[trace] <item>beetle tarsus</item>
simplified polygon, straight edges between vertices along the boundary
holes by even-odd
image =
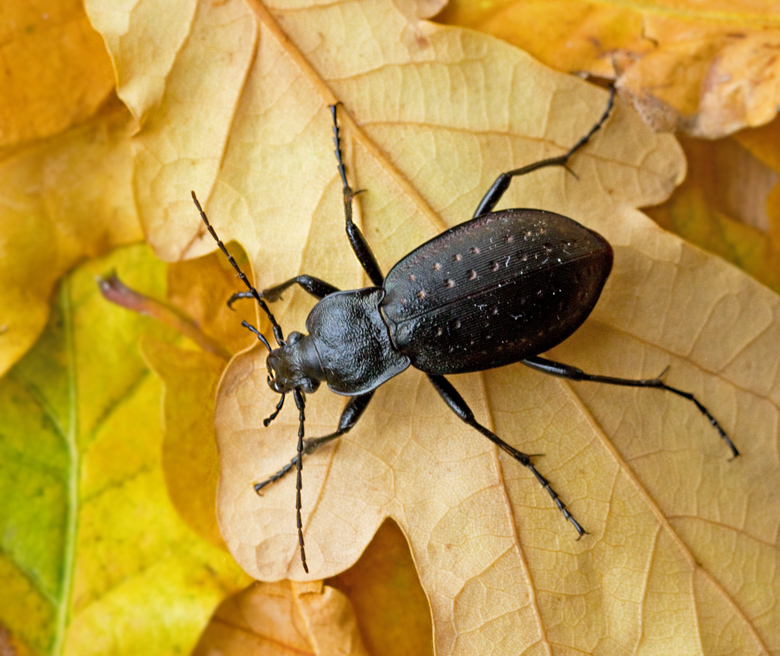
[[[351,430],[362,415],[373,396],[373,391],[366,394],[350,398],[342,412],[337,430],[325,436],[304,440],[303,456],[309,455],[324,445],[343,435]],[[259,493],[261,489],[281,478],[297,465],[298,457],[297,454],[292,460],[276,473],[264,481],[254,485],[255,491]]]

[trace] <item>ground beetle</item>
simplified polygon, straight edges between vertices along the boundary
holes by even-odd
[[[376,388],[411,365],[425,372],[438,393],[456,415],[530,470],[581,538],[585,532],[526,453],[522,453],[477,422],[469,406],[444,375],[478,371],[520,362],[540,372],[568,379],[666,390],[692,401],[724,439],[735,458],[739,452],[709,411],[691,394],[666,385],[660,378],[635,380],[588,374],[577,368],[538,356],[568,338],[586,319],[596,303],[613,265],[613,250],[604,238],[567,217],[536,209],[509,209],[491,212],[514,178],[548,166],[563,166],[607,120],[615,97],[612,89],[606,110],[592,129],[565,154],[500,174],[479,204],[471,220],[450,229],[409,253],[384,276],[368,243],[352,219],[352,200],[356,194],[348,183],[341,152],[336,104],[331,107],[336,160],[342,183],[347,235],[353,250],[374,286],[345,292],[313,276],[300,275],[258,294],[214,231],[193,192],[193,199],[206,227],[249,290],[232,296],[229,305],[239,298],[254,298],[271,322],[278,348],[274,349],[255,327],[243,322],[267,348],[268,384],[281,398],[273,414],[263,422],[267,426],[281,411],[286,394],[292,392],[299,414],[298,453],[283,469],[254,487],[257,492],[297,466],[296,516],[302,564],[307,573],[301,516],[302,456],[351,430],[365,410]],[[316,391],[323,380],[333,392],[350,397],[335,433],[303,441],[305,394]],[[267,306],[295,283],[319,300],[307,318],[308,336],[293,331],[285,341],[281,328]]]

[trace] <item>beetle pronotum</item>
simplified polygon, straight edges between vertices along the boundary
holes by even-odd
[[[336,105],[330,106],[338,171],[342,182],[347,235],[352,249],[374,286],[345,292],[314,276],[300,275],[258,293],[214,231],[193,192],[192,197],[206,227],[249,290],[232,295],[229,305],[239,298],[254,298],[271,322],[277,349],[253,325],[243,322],[267,348],[268,384],[281,397],[274,412],[263,422],[267,426],[281,411],[286,395],[292,392],[299,414],[297,455],[283,468],[254,487],[257,492],[297,467],[296,514],[301,560],[308,573],[301,519],[302,457],[351,430],[364,412],[376,388],[410,366],[424,371],[443,400],[456,415],[530,470],[580,536],[586,533],[528,455],[514,448],[476,420],[472,411],[445,375],[477,371],[520,362],[540,372],[568,379],[665,390],[689,400],[705,415],[736,458],[738,450],[713,416],[692,394],[665,384],[660,377],[636,380],[589,374],[577,368],[538,356],[568,338],[586,319],[596,303],[613,265],[612,248],[603,237],[567,217],[537,209],[509,209],[492,212],[514,178],[549,166],[563,166],[602,127],[610,113],[615,95],[612,89],[606,110],[592,129],[564,154],[500,174],[478,205],[472,220],[449,229],[406,255],[384,276],[368,243],[352,219],[352,203],[355,193],[349,185],[341,152]],[[304,440],[305,394],[316,391],[323,380],[333,392],[350,397],[341,415],[337,430],[328,435]],[[307,318],[308,336],[294,331],[286,338],[266,303],[275,301],[295,283],[319,300]]]

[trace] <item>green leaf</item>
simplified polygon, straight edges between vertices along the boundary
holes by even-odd
[[[4,500],[0,514],[0,574],[7,603],[0,604],[0,619],[24,650],[34,654],[156,654],[189,653],[212,610],[226,594],[247,582],[227,553],[199,538],[178,516],[168,496],[162,469],[163,426],[160,402],[162,383],[149,371],[140,354],[137,339],[146,332],[162,338],[167,329],[101,299],[94,277],[116,267],[131,285],[162,296],[166,267],[141,246],[120,250],[108,258],[88,263],[64,279],[56,296],[48,326],[35,348],[0,381],[0,493]]]

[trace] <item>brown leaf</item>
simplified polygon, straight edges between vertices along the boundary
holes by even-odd
[[[655,129],[670,131],[676,128],[698,137],[718,138],[745,127],[765,124],[776,115],[780,92],[780,60],[776,55],[780,40],[780,24],[774,2],[703,4],[694,0],[653,0],[636,8],[623,2],[584,2],[580,0],[557,0],[542,3],[531,0],[495,0],[476,4],[465,0],[456,0],[437,18],[445,22],[476,28],[516,44],[555,68],[616,79],[617,87]]]
[[[772,652],[780,648],[775,604],[780,489],[777,458],[777,356],[780,304],[776,296],[733,268],[667,234],[633,208],[661,202],[683,175],[682,151],[670,136],[654,135],[626,107],[619,107],[605,127],[572,163],[576,177],[552,169],[516,180],[502,205],[544,208],[566,214],[604,234],[615,247],[615,271],[590,321],[552,355],[589,371],[635,378],[655,376],[669,364],[668,383],[694,391],[717,415],[743,451],[734,463],[708,424],[689,402],[657,392],[563,382],[514,366],[458,378],[454,381],[481,421],[524,452],[544,455],[537,464],[591,534],[579,541],[530,473],[452,416],[420,372],[408,371],[381,388],[357,428],[304,462],[303,515],[311,578],[336,574],[354,563],[386,517],[394,518],[407,537],[432,610],[437,653],[511,653],[567,649],[588,653]],[[482,35],[413,20],[387,2],[378,0],[292,9],[204,3],[173,18],[172,34],[187,33],[174,44],[163,75],[131,78],[145,89],[133,111],[145,126],[135,139],[135,184],[138,206],[151,242],[171,260],[214,248],[187,200],[194,185],[222,238],[241,241],[254,264],[260,289],[306,271],[347,289],[365,282],[344,239],[340,181],[333,162],[328,104],[340,99],[343,143],[350,180],[359,189],[360,222],[384,270],[425,240],[466,219],[499,172],[566,151],[602,113],[606,95],[578,80],[551,72],[521,52]],[[237,355],[223,378],[216,412],[220,454],[219,520],[224,539],[241,565],[257,579],[305,578],[297,556],[293,476],[272,485],[259,500],[251,485],[281,468],[294,454],[297,414],[288,408],[268,430],[261,425],[278,399],[266,386],[265,352]],[[331,433],[344,403],[324,390],[307,399],[307,437]],[[301,329],[312,302],[296,290],[274,309],[286,331]],[[144,42],[141,32],[124,35],[115,63]]]
[[[273,656],[309,654],[327,654],[357,656],[367,656],[348,599],[340,592],[319,582],[302,583],[280,582],[276,583],[259,583],[228,599],[220,605],[206,631],[193,652],[194,656],[262,656]]]
[[[408,544],[401,531],[393,521],[389,520],[381,525],[373,539],[355,565],[326,582],[343,592],[352,604],[363,639],[370,654],[389,656],[403,656],[409,654],[420,656],[433,653],[431,616],[428,602],[417,575]]]

